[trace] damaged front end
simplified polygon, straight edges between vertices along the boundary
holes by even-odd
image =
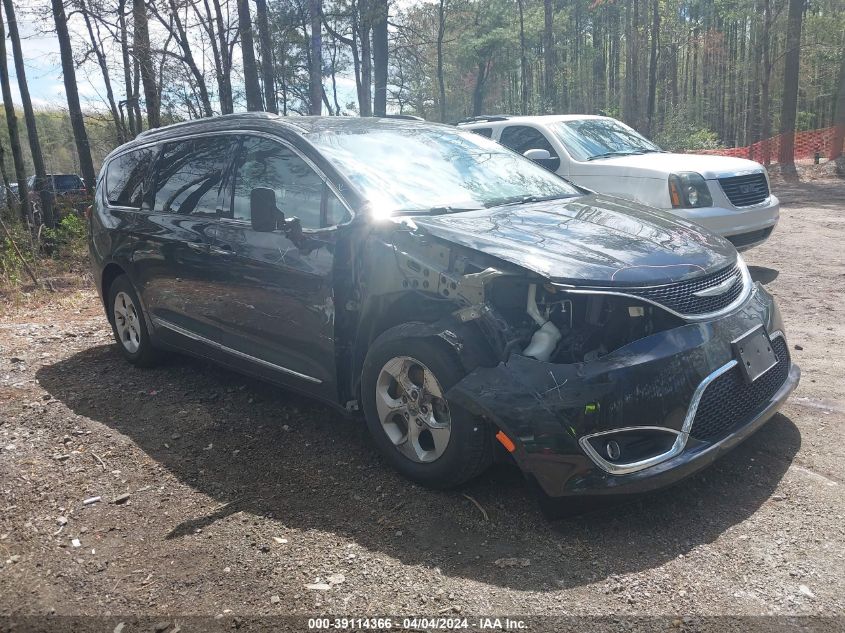
[[[709,464],[768,420],[798,383],[800,373],[790,358],[778,309],[763,287],[752,282],[741,259],[715,272],[658,285],[585,286],[555,281],[496,258],[422,234],[413,227],[395,232],[388,247],[403,290],[434,300],[436,316],[408,330],[413,337],[437,336],[451,345],[461,358],[469,374],[447,392],[448,402],[491,424],[517,464],[549,496],[634,493],[667,485]],[[761,325],[775,363],[752,382],[740,367],[735,343]],[[378,302],[386,293],[366,288],[367,302]],[[370,262],[380,259],[371,252]]]

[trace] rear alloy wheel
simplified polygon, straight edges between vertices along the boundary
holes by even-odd
[[[387,461],[405,477],[428,487],[445,488],[456,486],[480,474],[492,461],[492,443],[488,424],[470,415],[459,407],[450,407],[447,397],[448,390],[465,376],[466,372],[452,349],[440,339],[408,337],[415,324],[406,324],[388,330],[371,344],[363,366],[361,385],[363,407],[369,429],[375,443]]]
[[[137,352],[141,345],[140,334],[140,317],[137,309],[134,303],[127,293],[121,291],[116,295],[113,307],[113,315],[117,340],[125,349],[128,353],[133,354]]]
[[[112,327],[114,337],[123,356],[131,363],[138,366],[146,367],[155,365],[160,359],[160,352],[153,347],[146,325],[140,302],[135,291],[126,275],[121,275],[114,279],[108,290],[108,314]]]

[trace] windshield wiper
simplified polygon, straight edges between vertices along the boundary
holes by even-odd
[[[662,150],[656,149],[648,149],[644,148],[640,149],[627,151],[613,151],[595,155],[587,158],[586,160],[590,161],[598,159],[619,156],[639,155],[649,153],[666,153]]]
[[[444,206],[437,206],[424,209],[403,209],[395,210],[391,213],[396,216],[403,215],[438,215],[461,212],[474,211],[480,210],[484,208],[479,206],[473,207],[459,207],[448,205]]]
[[[498,201],[488,204],[487,207],[510,206],[539,202],[568,198],[577,196],[579,194],[560,194],[558,195],[542,196],[532,195],[528,195],[515,198],[510,198],[503,201]]]

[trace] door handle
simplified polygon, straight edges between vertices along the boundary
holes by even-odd
[[[187,247],[197,252],[208,252],[208,247],[206,244],[202,243],[190,242],[186,242]]]
[[[225,257],[235,256],[235,251],[230,247],[226,246],[222,247],[210,246],[208,252],[213,255]]]

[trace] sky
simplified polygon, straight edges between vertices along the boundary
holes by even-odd
[[[53,34],[42,35],[36,27],[37,19],[31,12],[34,7],[42,7],[44,3],[31,0],[20,0],[16,3],[19,8],[17,16],[30,94],[36,107],[53,106],[66,107],[64,100],[65,93],[57,38]],[[7,65],[11,78],[13,98],[16,104],[20,105],[20,97],[10,42],[6,39]],[[97,90],[81,75],[78,79],[80,91],[88,97],[95,95]]]
[[[66,109],[65,93],[58,42],[55,34],[47,31],[52,25],[52,15],[44,9],[50,5],[46,0],[17,0],[17,19],[22,42],[26,74],[31,98],[35,107]],[[93,59],[76,71],[77,84],[83,109],[103,111],[106,107],[104,84],[96,63]],[[341,105],[356,100],[354,78],[338,76],[338,97]],[[20,97],[10,42],[7,39],[7,65],[11,78],[13,101],[20,106]],[[75,34],[75,29],[80,27],[71,19],[71,38],[84,37],[83,33]],[[330,91],[330,82],[326,81],[325,88]]]

